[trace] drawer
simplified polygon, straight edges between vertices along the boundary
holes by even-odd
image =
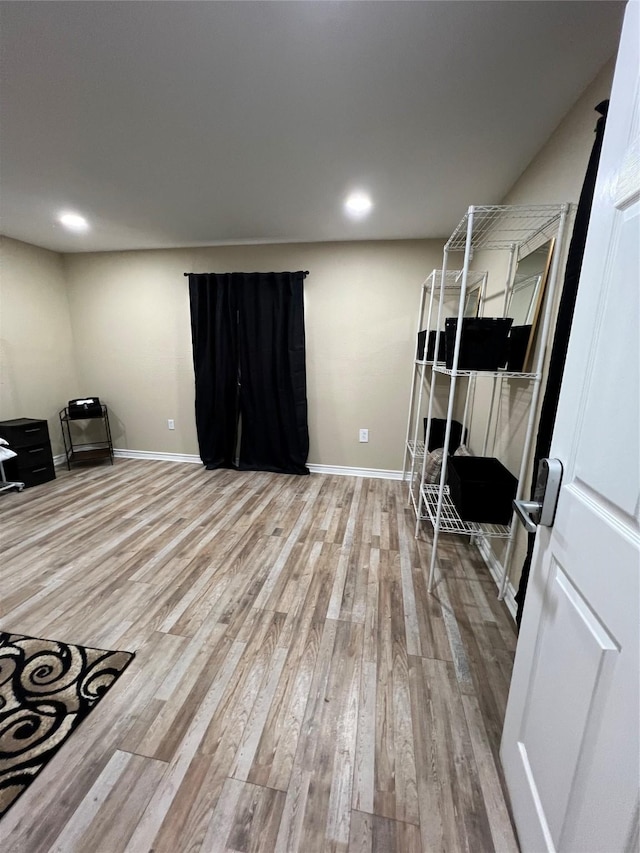
[[[11,459],[4,463],[4,469],[7,480],[24,482],[26,487],[34,486],[55,479],[55,468],[53,462],[42,464],[37,464],[29,468],[24,468],[18,470],[17,459]]]
[[[21,447],[33,446],[34,445],[49,443],[49,434],[47,421],[43,420],[27,418],[19,418],[0,422],[0,437],[5,439],[13,450],[17,450]]]
[[[53,460],[50,443],[43,444],[41,443],[30,447],[18,448],[15,463],[18,471],[24,471],[45,465],[49,465],[53,464]]]

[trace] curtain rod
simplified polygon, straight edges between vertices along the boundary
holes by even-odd
[[[305,277],[310,274],[308,270],[303,270],[305,271],[302,271]],[[193,273],[184,272],[182,276],[187,277]]]

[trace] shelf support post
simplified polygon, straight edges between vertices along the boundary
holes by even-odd
[[[418,538],[422,512],[423,499],[422,494],[422,487],[424,480],[428,451],[428,446],[431,430],[431,423],[435,390],[436,374],[432,367],[431,374],[427,415],[427,427],[424,438],[424,452],[421,470],[421,475],[418,490],[416,512],[416,521],[414,537]],[[434,366],[437,360],[439,345],[442,310],[442,304],[444,300],[444,292],[448,263],[448,251],[446,246],[443,253],[443,261],[440,279],[439,300],[436,331],[434,350]],[[433,298],[433,292],[435,285],[435,277],[431,285],[431,298]]]
[[[509,258],[505,286],[502,316],[507,318],[507,313],[509,306],[510,297],[513,287],[517,266],[519,246],[517,243],[512,243],[509,252]],[[486,456],[490,438],[492,422],[494,415],[494,410],[496,394],[496,388],[499,387],[498,399],[501,400],[502,390],[502,383],[497,383],[497,377],[493,377],[493,383],[491,401],[488,413],[483,444],[482,456]],[[497,428],[497,415],[496,417],[496,430]],[[495,443],[495,431],[494,433],[494,445]]]
[[[513,288],[517,266],[518,259],[519,245],[515,243],[510,246],[509,260],[507,274],[505,285],[505,292],[502,316],[506,317],[508,316],[507,312],[509,307],[510,297]]]
[[[474,207],[470,206],[468,210],[467,228],[462,277],[461,291],[459,301],[457,326],[449,393],[448,407],[444,441],[444,449],[442,462],[436,515],[433,533],[432,551],[428,581],[428,593],[432,591],[437,559],[437,550],[442,509],[444,489],[446,481],[448,454],[454,405],[458,364],[468,276],[471,257],[473,232],[474,212]],[[439,311],[439,323],[442,307],[442,287]],[[445,248],[445,260],[448,253]],[[426,459],[426,445],[425,447],[425,461]]]
[[[462,420],[461,443],[465,443],[465,429],[467,426],[467,421],[472,385],[475,385],[475,377],[472,376],[467,379],[467,384],[465,398],[465,403]]]
[[[492,392],[490,404],[488,412],[483,443],[482,455],[483,457],[487,455],[487,451],[491,426],[493,415],[495,400],[497,381],[497,377],[492,377]]]
[[[418,332],[422,323],[427,284],[429,287],[429,298],[426,331],[425,348],[420,369],[418,398],[415,413],[413,409],[413,398],[410,407],[410,418],[414,417],[413,451],[408,493],[408,504],[413,503],[417,515],[419,515],[420,491],[420,485],[418,485],[418,495],[414,495],[414,478],[416,471],[416,462],[418,439],[420,431],[420,415],[423,401],[429,331],[431,326],[431,322],[436,271],[434,270],[423,285]],[[415,369],[414,371],[414,384],[415,382]],[[433,383],[433,373],[431,381]]]
[[[484,317],[484,307],[485,303],[488,278],[488,273],[486,270],[482,277],[480,289],[480,300],[479,304],[481,313],[477,316]],[[471,380],[473,384],[471,395],[469,422],[468,428],[469,444],[471,435],[473,419],[473,415],[475,408],[476,382],[476,376],[473,376]]]
[[[417,359],[417,349],[414,358],[414,369],[412,373],[412,382],[410,394],[409,410],[405,443],[405,448],[403,468],[403,481],[405,480],[408,464],[408,459],[411,455],[409,451],[409,444],[413,411],[415,396],[416,375],[415,362]],[[420,331],[424,309],[427,279],[423,284],[421,290],[421,295],[415,344],[417,347],[417,338]],[[413,472],[415,457],[415,442],[414,444],[414,450],[411,467],[411,477],[413,476]]]

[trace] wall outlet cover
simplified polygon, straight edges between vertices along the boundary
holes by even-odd
[[[368,429],[360,429],[359,432],[359,440],[361,443],[364,442],[368,442],[369,438],[368,431]]]

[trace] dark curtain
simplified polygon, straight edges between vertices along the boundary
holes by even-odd
[[[238,390],[238,367],[237,350],[238,330],[236,300],[230,277],[205,274],[199,275],[189,274],[189,285],[193,352],[195,376],[195,402],[197,434],[201,458],[208,469],[233,467],[236,447],[236,427],[239,409]]]
[[[303,283],[305,274],[301,272],[274,273],[189,274],[189,281],[196,393],[196,421],[201,459],[208,468],[235,467],[234,457],[239,435],[240,443],[238,467],[242,470],[272,471],[278,473],[309,474],[306,464],[309,446],[307,414]]]
[[[571,240],[568,253],[565,275],[552,348],[548,376],[538,429],[534,461],[534,481],[540,459],[549,457],[553,431],[564,369],[584,252],[604,132],[609,101],[605,100],[594,108],[600,114],[595,131],[596,135],[579,201]],[[528,582],[535,539],[535,534],[528,534],[528,548],[516,597],[517,606],[517,624],[520,625]],[[531,500],[534,496],[535,481],[531,487]]]
[[[306,464],[309,447],[307,411],[303,291],[304,273],[258,273],[245,276],[239,289],[239,345],[241,382],[240,405],[242,423],[239,467],[243,470],[259,470],[303,474],[309,474]]]

